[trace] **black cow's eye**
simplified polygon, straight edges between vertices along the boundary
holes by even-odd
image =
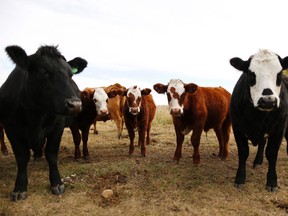
[[[254,86],[256,83],[256,77],[255,73],[249,70],[247,74],[248,76],[248,81],[250,86]]]
[[[282,71],[278,73],[277,74],[276,85],[279,86],[280,86],[282,78]]]

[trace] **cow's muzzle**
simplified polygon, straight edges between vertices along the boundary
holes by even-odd
[[[257,108],[263,111],[271,111],[276,108],[277,108],[277,98],[276,98],[272,96],[263,96],[265,97],[261,97],[258,101],[258,105]]]
[[[132,115],[136,115],[140,112],[140,108],[138,107],[130,107],[129,110]]]
[[[81,112],[82,108],[82,104],[81,100],[77,98],[72,98],[74,99],[67,99],[65,102],[65,106],[68,111],[69,114],[76,114],[80,112]]]
[[[170,114],[173,116],[181,116],[183,112],[182,111],[180,108],[171,108],[170,110]]]
[[[102,109],[97,113],[101,116],[105,116],[109,114],[109,113],[108,109]]]

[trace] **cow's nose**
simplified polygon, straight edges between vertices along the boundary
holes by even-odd
[[[138,107],[131,107],[131,111],[130,109],[131,114],[135,115],[138,114],[139,110]]]
[[[108,114],[108,110],[107,109],[104,109],[100,110],[100,115],[103,116],[107,115]]]
[[[179,108],[171,108],[170,110],[170,114],[174,116],[180,116],[181,114],[181,109]]]
[[[271,96],[265,96],[261,97],[258,101],[258,108],[261,109],[259,110],[270,111],[277,107],[277,99],[275,97]]]
[[[73,114],[78,113],[82,110],[82,103],[80,99],[76,98],[74,99],[69,99],[65,101],[65,106],[68,110],[69,114]]]

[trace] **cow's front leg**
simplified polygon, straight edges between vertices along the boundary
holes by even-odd
[[[173,159],[174,161],[179,162],[180,159],[182,155],[182,145],[184,140],[184,136],[179,130],[178,128],[177,130],[175,126],[176,138],[176,144],[177,144]]]
[[[82,134],[83,148],[83,156],[84,160],[89,161],[90,159],[90,157],[88,147],[88,142],[89,132],[90,124],[89,127],[82,130]]]
[[[267,147],[265,153],[267,159],[269,164],[267,176],[266,189],[267,191],[272,192],[276,191],[278,189],[277,178],[276,167],[276,163],[281,142],[278,137],[274,139],[274,137],[269,137],[268,140]]]
[[[71,132],[72,134],[74,145],[74,157],[75,161],[78,161],[81,157],[80,142],[81,144],[81,135],[79,131],[79,127],[75,124],[72,124],[70,127]]]
[[[191,142],[193,146],[194,150],[193,157],[193,164],[199,164],[200,162],[200,157],[199,148],[200,142],[202,131],[202,129],[194,129],[191,137]]]
[[[134,144],[135,132],[133,128],[129,126],[127,128],[127,125],[126,125],[130,141],[129,150],[129,156],[131,156],[134,152]]]
[[[53,131],[55,132],[50,134],[47,138],[47,144],[45,150],[45,155],[49,165],[49,178],[51,186],[50,190],[52,194],[59,195],[64,193],[65,189],[64,185],[61,179],[57,164],[58,162],[58,155],[60,143],[63,131],[63,129],[56,129]]]
[[[235,187],[240,188],[245,184],[246,178],[246,162],[249,155],[249,151],[248,140],[243,134],[239,134],[236,130],[234,130],[234,134],[238,150],[238,158],[239,162],[236,176],[235,181]]]
[[[14,190],[12,191],[10,195],[10,199],[13,201],[23,200],[27,198],[27,187],[28,183],[27,170],[27,165],[29,161],[30,157],[30,150],[28,149],[23,150],[25,151],[20,151],[13,148],[13,151],[15,155],[17,166],[17,176],[16,178]]]
[[[144,157],[146,156],[146,148],[145,141],[146,127],[139,127],[138,133],[139,137],[139,141],[138,143],[140,144],[141,152],[141,156]]]

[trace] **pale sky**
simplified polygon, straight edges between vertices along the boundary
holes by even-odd
[[[149,88],[153,89],[153,85],[158,82],[166,84],[173,78],[181,79],[186,83],[194,82],[200,86],[221,86],[232,92],[234,86],[241,73],[230,66],[229,59],[236,56],[245,59],[262,48],[268,48],[283,57],[288,56],[288,31],[287,12],[288,4],[287,0],[142,0],[16,0],[0,0],[1,4],[0,13],[0,82],[1,85],[15,66],[4,51],[5,47],[9,45],[20,45],[28,55],[33,54],[42,45],[59,45],[59,49],[67,60],[79,56],[88,60],[88,67],[80,74],[73,77],[80,89],[88,87],[106,86],[118,82],[126,87],[137,85],[142,88]],[[151,90],[156,104],[167,104],[166,97]]]

